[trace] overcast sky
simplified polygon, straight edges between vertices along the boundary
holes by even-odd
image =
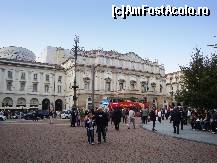
[[[33,51],[38,57],[43,50],[47,46],[63,47],[68,49],[72,48],[73,44],[74,34],[79,34],[80,38],[80,45],[87,50],[99,48],[106,50],[115,50],[124,53],[132,51],[136,53],[143,58],[148,58],[151,60],[157,59],[159,63],[165,65],[166,72],[173,72],[179,70],[179,65],[188,65],[190,57],[194,48],[201,48],[207,54],[214,52],[214,48],[209,48],[205,45],[212,43],[217,43],[217,38],[212,37],[217,34],[217,0],[211,0],[146,0],[90,0],[92,1],[83,0],[0,0],[1,7],[0,12],[0,47],[13,46],[25,47]],[[154,7],[164,5],[172,5],[178,7],[186,5],[195,7],[206,6],[211,10],[211,16],[195,17],[153,17],[149,16],[137,17],[129,17],[125,20],[119,18],[115,21],[112,17],[112,5],[120,6],[121,4],[137,6],[146,5]]]

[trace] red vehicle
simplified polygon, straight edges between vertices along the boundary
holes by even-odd
[[[138,102],[134,102],[130,100],[125,100],[117,98],[113,99],[110,99],[110,101],[108,107],[110,110],[114,108],[120,107],[123,108],[130,108],[132,107],[139,110],[145,107],[148,107],[149,106],[147,102],[146,103]]]

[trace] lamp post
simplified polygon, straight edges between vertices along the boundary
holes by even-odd
[[[72,87],[74,91],[73,100],[73,107],[77,107],[77,93],[76,93],[78,86],[77,87],[76,77],[77,63],[77,57],[79,48],[78,46],[79,40],[79,36],[75,35],[75,36],[74,40],[75,44],[71,50],[72,53],[73,51],[74,55],[74,74],[75,72],[74,78],[74,82]]]

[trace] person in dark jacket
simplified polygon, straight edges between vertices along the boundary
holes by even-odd
[[[71,112],[71,127],[75,127],[76,120],[77,116],[77,108],[73,106]]]
[[[94,122],[92,118],[92,114],[90,112],[87,116],[86,120],[85,121],[85,127],[87,130],[88,143],[93,145],[94,143]]]
[[[114,123],[116,131],[117,130],[119,130],[119,124],[121,121],[122,113],[120,108],[114,108],[112,115],[112,119]]]
[[[184,108],[180,108],[180,112],[179,110],[180,114],[180,118],[181,126],[181,130],[183,130],[183,126],[185,121],[185,113],[183,109]]]
[[[106,113],[103,112],[103,109],[99,108],[95,114],[95,120],[97,128],[98,140],[98,144],[102,143],[101,142],[101,134],[104,140],[105,143],[106,141],[106,133],[105,129],[108,123],[108,118],[106,114]]]
[[[155,110],[156,110],[155,107],[152,107],[152,109],[149,115],[150,116],[150,120],[153,121],[153,126],[152,131],[157,131],[155,128],[156,115]]]
[[[178,108],[176,108],[178,107],[174,108],[171,114],[171,119],[173,122],[174,133],[180,134],[179,133],[179,126],[181,119],[181,114]]]

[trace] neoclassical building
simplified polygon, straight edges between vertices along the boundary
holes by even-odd
[[[35,55],[30,51],[24,48],[10,47],[0,49],[0,86],[0,109],[29,109],[34,108],[43,109],[47,109],[51,106],[55,106],[56,110],[60,110],[64,109],[65,95],[65,71],[63,67],[56,65],[41,63],[35,61]]]
[[[183,73],[180,71],[175,72],[166,74],[166,84],[167,96],[169,100],[167,101],[172,105],[176,105],[175,94],[179,91],[181,91],[183,86],[182,87],[182,83]]]
[[[49,46],[44,50],[40,59],[37,63],[35,60],[35,55],[30,51],[24,48],[10,47],[0,49],[0,73],[1,77],[0,94],[0,109],[9,108],[13,109],[26,108],[32,108],[47,109],[50,107],[54,107],[58,110],[69,109],[73,104],[73,95],[74,93],[72,88],[75,74],[74,58],[67,49],[52,47]],[[76,72],[76,80],[79,87],[77,93],[78,99],[77,103],[79,107],[87,107],[88,103],[92,101],[91,96],[94,87],[94,100],[97,106],[103,98],[110,97],[137,97],[139,98],[146,97],[150,104],[154,103],[158,106],[168,105],[167,99],[165,72],[164,66],[146,59],[143,59],[133,52],[122,54],[115,51],[93,50],[88,51],[83,51],[78,54]]]

